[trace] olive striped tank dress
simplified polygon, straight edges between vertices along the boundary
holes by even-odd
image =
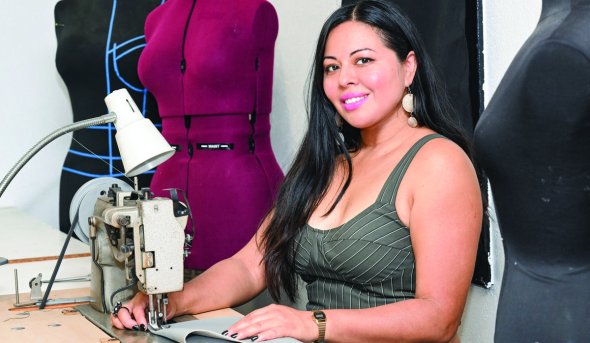
[[[320,230],[306,225],[296,239],[297,252],[295,258],[296,271],[306,283],[308,301],[307,310],[326,309],[353,309],[374,307],[415,297],[415,263],[409,229],[400,221],[395,208],[395,201],[398,188],[409,165],[420,148],[431,139],[444,136],[432,134],[422,138],[411,147],[391,173],[382,188],[376,201],[349,221],[338,227],[327,230]]]

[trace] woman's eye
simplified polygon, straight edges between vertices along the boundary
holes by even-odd
[[[329,73],[334,71],[338,69],[338,66],[336,65],[329,65],[324,68],[324,69],[326,73]]]
[[[372,60],[371,58],[363,57],[364,58],[359,58],[356,63],[357,64],[365,64],[371,62]]]

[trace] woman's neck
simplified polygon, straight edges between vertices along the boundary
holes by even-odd
[[[407,133],[409,127],[407,124],[407,120],[400,115],[396,115],[389,121],[378,126],[361,130],[362,148],[367,148],[372,149],[380,147],[384,145],[389,145],[396,141]]]

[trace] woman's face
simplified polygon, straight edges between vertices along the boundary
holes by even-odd
[[[325,93],[341,116],[352,126],[360,129],[371,128],[393,119],[395,112],[402,111],[401,100],[406,88],[411,84],[415,70],[415,59],[414,52],[409,52],[407,60],[401,63],[394,51],[386,47],[377,32],[370,26],[361,22],[349,21],[336,26],[330,33],[327,39],[323,62],[324,72],[324,80],[323,85]]]

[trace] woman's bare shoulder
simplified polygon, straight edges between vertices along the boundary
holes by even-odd
[[[461,147],[451,140],[443,137],[433,139],[425,144],[417,153],[415,159],[415,165],[421,169],[444,171],[450,172],[464,169],[473,170],[473,163],[465,151]]]

